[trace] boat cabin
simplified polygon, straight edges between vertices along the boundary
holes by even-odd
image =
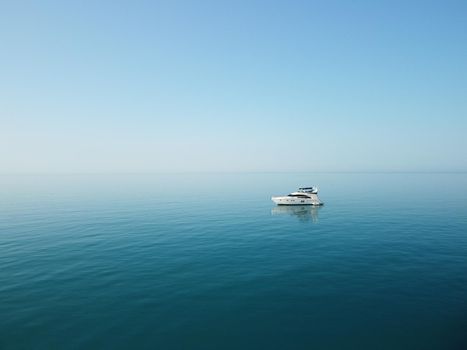
[[[295,192],[294,193],[288,194],[288,197],[305,198],[311,198],[308,195]]]

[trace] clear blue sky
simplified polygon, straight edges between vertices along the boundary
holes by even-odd
[[[177,1],[0,1],[0,173],[58,172],[246,171],[467,171],[467,1]]]

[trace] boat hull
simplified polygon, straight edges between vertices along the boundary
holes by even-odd
[[[319,200],[318,195],[314,195],[310,198],[304,198],[285,196],[272,197],[271,200],[278,205],[306,205],[319,206],[324,204]]]

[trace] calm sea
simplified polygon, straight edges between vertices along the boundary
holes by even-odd
[[[204,174],[45,176],[0,176],[0,349],[129,349],[133,348],[172,349],[467,349],[467,174]],[[270,198],[308,185],[319,185],[323,207],[275,207]]]

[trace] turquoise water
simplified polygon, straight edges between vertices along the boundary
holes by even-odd
[[[0,176],[0,349],[111,348],[200,349],[467,349],[467,174],[322,174],[205,174],[54,176]],[[306,185],[319,185],[324,207],[274,207],[269,196],[284,194]]]

